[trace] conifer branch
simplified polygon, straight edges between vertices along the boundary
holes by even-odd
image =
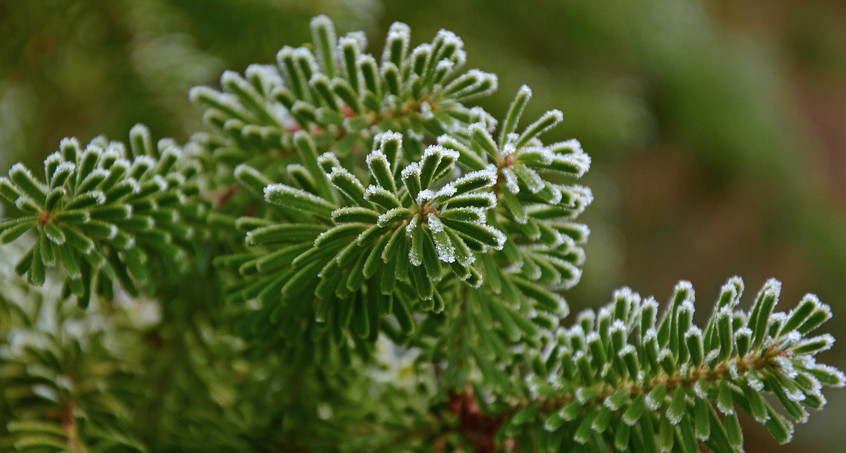
[[[196,230],[189,223],[202,217],[206,207],[198,200],[200,190],[195,178],[202,168],[170,140],[162,140],[154,147],[147,129],[140,125],[132,129],[129,151],[122,143],[97,138],[83,149],[75,139],[63,139],[59,151],[46,158],[44,165],[44,179],[37,178],[22,164],[13,165],[8,177],[0,177],[0,194],[24,212],[24,216],[0,222],[0,241],[8,243],[31,231],[36,232],[36,241],[16,265],[16,271],[35,285],[44,284],[47,268],[61,267],[66,277],[67,292],[76,295],[81,305],[87,305],[92,293],[103,294],[108,300],[113,297],[115,280],[132,295],[138,295],[138,286],[151,290],[154,282],[150,275],[159,266],[179,268],[185,261],[184,249],[189,249]]]
[[[242,76],[228,70],[221,78],[222,92],[206,87],[195,88],[191,93],[192,100],[205,108],[204,120],[221,134],[217,137],[202,135],[197,137],[218,160],[233,164],[250,163],[262,168],[267,162],[267,153],[278,149],[291,154],[295,149],[294,136],[298,131],[306,131],[322,151],[331,148],[343,159],[355,148],[365,146],[378,131],[401,131],[406,137],[406,151],[410,160],[419,159],[425,146],[423,136],[444,134],[476,121],[492,121],[482,109],[465,107],[463,103],[496,90],[498,81],[494,75],[475,70],[459,73],[466,59],[462,41],[453,33],[441,30],[433,41],[410,49],[410,28],[401,22],[390,26],[381,62],[366,52],[366,40],[362,33],[351,33],[337,39],[333,24],[324,15],[312,19],[313,47],[285,47],[277,55],[277,65],[251,65]]]
[[[826,403],[821,391],[824,386],[842,387],[846,379],[841,371],[816,362],[814,355],[829,348],[833,342],[831,335],[808,336],[830,317],[830,308],[808,294],[791,312],[774,312],[781,285],[772,279],[763,287],[749,311],[737,308],[744,284],[736,277],[723,286],[722,294],[708,323],[701,329],[693,324],[693,291],[688,283],[678,284],[670,306],[658,322],[656,302],[650,298],[644,301],[626,288],[616,293],[615,300],[597,313],[590,311],[580,314],[574,327],[551,330],[541,349],[531,351],[526,358],[531,370],[526,376],[528,385],[521,388],[524,396],[515,401],[509,421],[500,435],[507,436],[533,429],[542,449],[568,450],[577,444],[600,447],[606,445],[638,451],[673,450],[675,443],[684,451],[698,451],[698,440],[714,451],[741,451],[743,443],[736,410],[741,408],[767,427],[780,444],[791,440],[793,422],[806,422],[809,409],[821,409]],[[761,396],[761,392],[773,393],[786,415]]]
[[[442,29],[431,42],[412,47],[407,25],[392,24],[380,57],[366,53],[366,36],[356,31],[340,37],[324,15],[311,22],[312,45],[282,48],[274,65],[252,65],[242,74],[226,71],[219,90],[201,86],[190,92],[211,130],[197,133],[183,148],[165,139],[155,146],[143,125],[130,131],[129,147],[97,137],[83,150],[75,139],[66,139],[46,161],[43,179],[18,163],[0,181],[0,195],[16,205],[21,215],[0,221],[0,242],[13,243],[0,261],[0,449],[43,451],[154,451],[187,449],[301,451],[421,450],[532,451],[698,451],[701,444],[715,451],[739,451],[744,446],[736,411],[746,410],[781,442],[789,442],[793,424],[825,404],[822,387],[843,387],[844,373],[815,359],[835,341],[830,335],[809,335],[831,316],[829,308],[810,294],[788,313],[775,312],[780,284],[768,281],[749,310],[737,308],[744,284],[737,277],[728,281],[707,324],[694,326],[693,289],[681,282],[659,320],[657,303],[623,288],[604,309],[580,313],[570,328],[562,326],[570,310],[561,293],[579,282],[589,230],[576,219],[592,201],[591,190],[574,183],[591,167],[577,139],[548,144],[541,137],[564,119],[555,109],[526,124],[519,123],[532,92],[522,86],[501,122],[471,102],[496,90],[497,77],[477,70],[461,71],[466,59],[460,38]],[[144,325],[135,303],[149,303],[162,315]],[[51,293],[51,277],[64,284],[63,294]],[[64,302],[74,294],[82,308]]]

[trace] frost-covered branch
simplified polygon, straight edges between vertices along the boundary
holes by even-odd
[[[323,15],[312,20],[312,47],[284,47],[277,55],[277,65],[251,65],[243,76],[231,71],[225,72],[221,79],[222,92],[206,87],[195,88],[191,93],[192,100],[204,107],[206,122],[219,132],[220,136],[200,135],[196,140],[205,144],[219,158],[234,164],[251,163],[256,158],[264,165],[269,151],[294,149],[293,138],[296,131],[307,131],[321,150],[332,148],[342,159],[355,148],[367,145],[375,133],[393,130],[406,134],[406,152],[410,161],[419,159],[425,147],[423,136],[448,133],[474,121],[489,120],[484,110],[465,106],[464,102],[492,93],[497,87],[497,76],[476,70],[460,71],[466,59],[462,41],[452,32],[441,30],[431,42],[411,48],[411,34],[408,25],[396,22],[389,30],[381,60],[365,52],[367,41],[362,33],[354,32],[338,38],[330,20]]]
[[[203,215],[206,206],[199,198],[200,191],[195,178],[203,169],[170,140],[162,140],[154,147],[148,129],[139,125],[131,130],[129,151],[121,142],[108,142],[100,136],[83,149],[74,138],[62,140],[59,151],[48,156],[44,163],[44,179],[38,178],[22,164],[13,165],[8,177],[0,177],[0,194],[15,205],[25,215],[0,222],[0,241],[8,243],[30,231],[37,233],[35,243],[19,261],[16,270],[21,275],[26,273],[30,282],[36,285],[44,283],[47,268],[62,267],[69,291],[78,297],[81,304],[86,304],[93,292],[112,298],[114,281],[118,281],[130,294],[137,294],[137,285],[152,288],[151,272],[159,272],[161,266],[177,268],[184,264],[184,252],[197,232],[191,224]]]
[[[507,436],[534,429],[542,450],[568,450],[577,445],[612,445],[617,449],[639,451],[672,451],[675,443],[681,451],[698,451],[699,440],[713,451],[742,451],[743,443],[737,412],[740,408],[762,423],[781,444],[790,441],[794,422],[807,422],[808,409],[821,410],[826,401],[821,392],[823,386],[843,387],[845,378],[841,371],[815,361],[815,355],[830,348],[834,340],[830,335],[808,335],[831,317],[829,307],[809,294],[790,312],[775,312],[781,284],[773,279],[766,283],[749,311],[738,308],[744,282],[735,277],[724,286],[718,303],[704,329],[694,325],[694,291],[687,282],[679,284],[667,310],[658,320],[658,305],[652,297],[644,300],[627,289],[616,292],[614,302],[598,311],[581,312],[573,326],[550,331],[541,349],[529,351],[525,358],[531,365],[517,408],[501,435]],[[772,393],[784,412],[777,410],[761,393]]]
[[[589,230],[576,219],[592,201],[591,190],[574,183],[590,168],[590,159],[576,139],[548,144],[541,138],[564,119],[556,109],[520,125],[531,91],[522,86],[501,122],[471,102],[497,88],[495,75],[461,69],[466,59],[460,38],[442,29],[431,42],[412,47],[407,25],[393,24],[380,57],[366,53],[366,37],[357,31],[338,38],[331,22],[322,15],[311,22],[312,44],[281,49],[275,65],[251,65],[243,75],[228,71],[221,78],[222,92],[203,86],[190,92],[212,130],[195,134],[183,148],[166,139],[154,146],[145,127],[132,128],[129,147],[97,138],[84,148],[69,138],[46,160],[43,179],[18,163],[0,181],[0,195],[17,206],[20,215],[0,221],[0,242],[21,241],[7,249],[17,266],[0,266],[0,417],[0,449],[49,451],[164,450],[286,451],[439,450],[516,451],[698,451],[700,443],[717,452],[743,448],[737,410],[747,410],[781,442],[788,442],[793,424],[824,405],[823,386],[843,386],[843,372],[816,362],[815,356],[834,342],[830,335],[808,336],[831,316],[828,307],[808,295],[789,313],[774,312],[780,285],[770,280],[747,311],[738,308],[743,282],[730,279],[706,325],[694,325],[693,288],[682,282],[659,320],[657,303],[621,289],[609,306],[577,315],[573,327],[562,327],[570,310],[561,293],[579,282]],[[153,326],[140,326],[137,306],[104,302],[125,294],[139,301],[142,291],[161,312]],[[51,274],[64,284],[64,295],[47,298],[29,283],[49,290]],[[76,296],[86,310],[63,303],[72,294]]]

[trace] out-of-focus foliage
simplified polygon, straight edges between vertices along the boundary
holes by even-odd
[[[341,29],[365,28],[377,47],[387,25],[396,19],[409,23],[421,39],[430,39],[440,27],[456,31],[465,41],[472,66],[499,74],[500,93],[481,102],[491,111],[504,112],[517,86],[527,82],[540,95],[527,109],[531,118],[554,106],[564,111],[565,123],[547,139],[579,137],[594,160],[594,172],[585,179],[597,199],[586,215],[593,229],[581,285],[567,298],[575,305],[588,306],[624,281],[642,292],[659,293],[681,277],[692,279],[701,290],[718,287],[728,274],[744,274],[752,287],[771,274],[785,282],[785,300],[799,300],[800,292],[813,288],[839,312],[846,253],[843,195],[846,191],[846,124],[846,10],[837,0],[808,3],[797,0],[762,6],[757,1],[726,2],[653,0],[598,2],[534,0],[517,2],[397,0],[380,4],[369,0],[283,1],[77,1],[55,0],[32,2],[0,0],[0,174],[19,159],[35,167],[63,136],[76,135],[85,141],[100,133],[119,138],[136,122],[148,123],[155,135],[184,138],[201,123],[186,94],[188,87],[213,81],[224,67],[241,70],[252,62],[269,62],[280,45],[306,41],[308,18],[319,12],[330,14]],[[794,449],[836,450],[833,415],[800,432]],[[833,319],[834,330],[843,330],[845,317]],[[828,412],[846,411],[842,398]]]
[[[330,0],[315,2],[252,0],[233,2],[222,0],[156,0],[144,1],[122,0],[49,0],[34,2],[3,0],[0,5],[0,145],[3,149],[0,160],[5,165],[18,159],[33,164],[62,137],[74,135],[86,140],[101,134],[113,137],[122,136],[136,123],[145,123],[159,136],[170,136],[182,140],[201,124],[186,95],[190,87],[215,80],[224,67],[239,68],[275,53],[283,42],[300,42],[308,32],[308,18],[327,10],[341,25],[373,28],[381,7],[372,0]]]

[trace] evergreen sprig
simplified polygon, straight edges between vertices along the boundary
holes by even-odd
[[[781,284],[773,279],[767,282],[748,311],[738,307],[744,286],[738,277],[725,284],[709,321],[701,328],[694,324],[694,291],[688,282],[679,283],[664,315],[658,317],[658,305],[653,298],[643,299],[626,288],[615,293],[614,301],[598,311],[581,312],[573,326],[548,331],[541,348],[526,353],[528,368],[519,387],[521,392],[512,410],[518,408],[500,434],[504,436],[534,432],[541,451],[593,449],[610,446],[619,451],[699,451],[699,441],[713,451],[742,451],[743,441],[737,410],[742,408],[767,428],[779,443],[790,442],[794,422],[807,422],[809,409],[820,410],[826,401],[821,392],[824,386],[842,387],[846,379],[841,371],[815,361],[815,355],[830,348],[834,340],[830,335],[809,335],[832,316],[829,307],[809,293],[790,312],[775,312]],[[762,393],[773,394],[781,412]]]
[[[263,166],[280,150],[293,150],[294,133],[305,130],[320,148],[332,147],[339,156],[347,157],[356,145],[369,142],[373,136],[373,129],[403,131],[408,158],[419,159],[425,147],[423,134],[441,135],[476,121],[491,121],[487,113],[476,107],[466,107],[464,102],[489,94],[497,88],[497,76],[476,70],[459,72],[467,59],[461,39],[451,32],[441,30],[432,42],[411,48],[410,27],[398,22],[390,27],[381,59],[366,53],[367,39],[362,32],[352,32],[338,39],[331,21],[323,15],[311,21],[313,44],[309,47],[284,47],[277,55],[277,65],[252,65],[241,75],[227,70],[221,78],[222,92],[206,87],[192,89],[191,99],[205,108],[204,119],[220,134],[215,136],[204,134],[195,139],[209,146],[217,160],[234,164],[256,162]]]
[[[154,147],[147,129],[140,125],[131,130],[129,151],[121,142],[109,142],[100,136],[83,149],[75,138],[63,140],[58,151],[48,156],[44,163],[44,180],[38,179],[22,164],[13,165],[8,177],[0,177],[0,194],[24,212],[24,216],[0,222],[0,241],[7,243],[34,229],[37,240],[17,264],[16,271],[21,275],[26,273],[31,284],[40,286],[45,282],[46,268],[62,266],[68,289],[84,305],[89,300],[92,290],[111,300],[116,279],[129,294],[138,295],[137,285],[152,286],[150,260],[164,267],[178,267],[184,258],[183,250],[188,248],[195,231],[187,220],[199,218],[206,206],[197,199],[201,191],[195,179],[201,169],[172,140],[162,140]]]
[[[592,201],[591,190],[574,183],[589,169],[590,159],[576,139],[548,144],[541,137],[563,120],[557,109],[520,125],[531,91],[522,86],[501,122],[470,101],[497,88],[495,75],[460,69],[466,58],[459,37],[441,30],[431,42],[412,48],[408,26],[393,24],[380,59],[366,53],[366,36],[354,32],[338,38],[331,22],[323,15],[311,21],[312,45],[280,50],[276,65],[252,65],[242,75],[227,71],[221,79],[222,91],[202,86],[191,91],[211,130],[198,133],[182,148],[169,139],[153,144],[146,127],[132,129],[128,147],[99,137],[83,149],[71,138],[46,160],[43,180],[18,163],[0,181],[0,194],[20,210],[21,216],[0,221],[1,242],[22,241],[8,254],[18,265],[0,267],[0,368],[0,446],[21,451],[303,451],[422,451],[458,449],[482,451],[698,451],[701,444],[715,451],[740,451],[743,443],[737,410],[747,411],[783,443],[790,440],[793,425],[824,405],[823,386],[843,387],[844,373],[814,359],[834,342],[830,335],[809,335],[831,316],[829,308],[810,294],[788,312],[775,312],[780,284],[768,281],[748,312],[738,307],[744,284],[736,277],[726,284],[710,319],[701,327],[694,324],[693,289],[681,282],[660,318],[656,301],[621,289],[606,308],[580,313],[571,327],[564,325],[570,309],[560,293],[579,282],[589,230],[576,219]],[[155,307],[162,315],[141,327],[138,308],[123,297]],[[25,285],[15,272],[37,287],[50,280],[64,284],[62,295]],[[83,308],[65,303],[73,294]]]

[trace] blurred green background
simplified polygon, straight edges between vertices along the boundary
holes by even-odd
[[[501,116],[520,84],[528,84],[535,93],[528,116],[559,107],[565,114],[565,123],[547,139],[579,138],[594,160],[584,184],[593,188],[595,200],[584,220],[592,230],[583,282],[566,296],[575,310],[607,302],[614,288],[625,285],[665,301],[677,280],[689,279],[699,291],[700,315],[706,315],[722,284],[730,275],[744,276],[748,293],[754,293],[770,275],[783,281],[782,309],[790,309],[805,292],[815,292],[836,311],[828,329],[846,342],[846,146],[846,3],[841,0],[681,0],[611,0],[600,2],[556,0],[491,1],[487,0],[325,0],[306,2],[291,0],[0,0],[0,173],[22,160],[35,169],[65,135],[87,141],[99,133],[124,140],[133,124],[143,121],[158,136],[172,136],[183,142],[202,126],[199,111],[188,103],[187,89],[198,84],[215,84],[224,68],[243,71],[249,63],[273,63],[277,49],[309,40],[308,18],[321,13],[331,16],[340,32],[363,28],[377,52],[391,21],[408,22],[418,42],[430,39],[440,27],[452,30],[465,40],[469,66],[499,74],[499,93],[481,102],[490,112]],[[827,410],[796,430],[796,442],[778,452],[840,452],[846,392],[832,390]],[[747,423],[747,451],[763,451],[774,443],[755,423]],[[837,344],[826,358],[844,368],[846,349]]]

